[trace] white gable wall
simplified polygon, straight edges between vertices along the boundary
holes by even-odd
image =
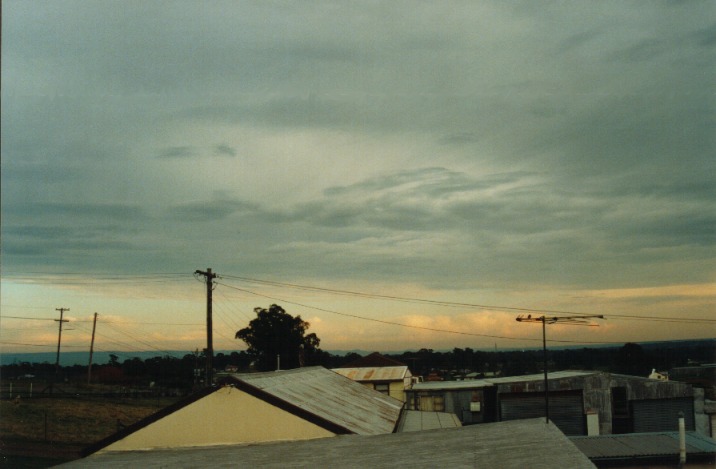
[[[334,436],[335,434],[301,418],[235,388],[226,386],[158,420],[118,441],[107,446],[98,452],[139,450],[157,448],[169,448],[263,442],[320,438]]]

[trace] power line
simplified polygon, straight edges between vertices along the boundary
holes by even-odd
[[[134,321],[130,324],[135,325],[150,325],[173,326],[201,326],[204,324],[198,323],[176,323],[154,322],[134,322]],[[19,316],[11,316],[1,315],[0,318],[32,320],[56,321],[55,319],[49,318],[38,318]],[[75,323],[86,323],[93,322],[92,320],[76,319],[71,319],[70,322]],[[102,322],[105,324],[126,324],[110,320],[106,320]]]
[[[119,322],[108,320],[102,322],[106,324],[127,325],[150,325],[173,326],[201,326],[204,324],[198,323],[175,323],[153,322],[132,322],[131,324]],[[72,321],[75,322],[93,322],[90,320],[82,320],[80,321]]]
[[[55,321],[55,319],[51,318],[35,318],[31,317],[13,316],[0,315],[1,320],[2,319],[15,319],[34,320]]]
[[[179,358],[170,352],[156,347],[152,344],[141,339],[121,329],[116,327],[118,324],[114,324],[115,327],[111,327],[111,330],[115,331],[128,337],[134,341],[146,346],[152,349],[167,355]],[[118,340],[114,338],[108,336],[102,333],[97,332],[97,335],[104,337],[111,342],[130,349],[138,349],[135,351],[141,351],[133,344]],[[89,330],[82,327],[81,328],[84,332],[89,333]]]
[[[254,292],[229,285],[219,282],[216,284],[230,288],[281,302],[342,316],[385,324],[409,328],[436,332],[470,336],[509,340],[521,340],[538,341],[539,339],[524,337],[514,337],[495,335],[472,333],[468,332],[434,328],[412,325],[351,314],[303,304]],[[618,342],[596,342],[582,341],[560,340],[555,339],[551,342],[589,344],[597,344],[622,343],[622,341]]]
[[[36,347],[54,348],[55,346],[54,345],[42,344],[38,344],[22,343],[16,342],[0,341],[0,344],[7,345],[31,346]],[[82,348],[85,346],[79,345],[64,345],[65,348]]]
[[[235,322],[240,323],[244,321],[249,321],[252,319],[252,315],[245,312],[240,308],[233,305],[233,301],[237,300],[226,295],[221,289],[217,289],[216,293],[220,298],[218,299],[222,300],[221,304],[225,304],[229,306],[232,310],[236,311],[241,318],[240,320],[236,320]]]
[[[299,289],[309,291],[331,293],[366,298],[381,299],[404,302],[424,304],[447,307],[461,307],[478,308],[512,312],[561,314],[585,316],[593,316],[595,313],[585,313],[563,310],[555,310],[485,304],[422,299],[421,298],[376,294],[347,290],[325,288],[298,284],[264,280],[222,274],[222,278],[235,279],[251,283]],[[672,322],[693,322],[716,323],[716,319],[708,318],[689,318],[654,316],[642,316],[622,314],[608,314],[609,318],[644,320],[656,320]]]
[[[4,270],[3,275],[5,279],[9,279],[20,278],[24,279],[47,278],[52,278],[58,276],[70,276],[94,278],[108,278],[112,279],[116,278],[121,279],[127,278],[144,279],[150,279],[160,277],[186,277],[187,272],[163,272],[136,274],[128,273],[129,274],[113,273],[98,273],[76,272],[50,272],[24,271],[15,275]]]
[[[251,283],[328,293],[365,298],[380,299],[455,308],[478,308],[512,312],[537,313],[573,315],[593,315],[594,313],[584,313],[568,310],[556,310],[462,302],[457,302],[391,295],[376,294],[357,291],[313,286],[295,283],[273,281],[233,275],[222,275],[221,278],[233,279]],[[151,281],[164,283],[190,279],[185,272],[163,272],[144,274],[127,274],[105,273],[88,274],[77,272],[23,272],[24,275],[13,277],[5,274],[6,279],[19,279],[32,280],[43,279],[57,281],[56,276],[64,275],[79,277],[68,282],[72,284],[92,284],[96,281],[133,281],[139,283],[143,283]],[[711,324],[716,323],[716,319],[708,318],[688,318],[668,316],[652,316],[621,314],[608,314],[610,319],[642,320],[681,323],[700,323]]]

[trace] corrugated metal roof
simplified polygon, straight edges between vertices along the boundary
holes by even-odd
[[[419,411],[415,410],[407,410],[403,412],[397,428],[397,432],[406,432],[450,428],[459,427],[462,425],[455,413]]]
[[[679,454],[679,432],[656,432],[654,433],[642,433],[594,436],[577,436],[571,437],[572,442],[586,455],[591,459],[608,459],[668,456]],[[686,432],[686,453],[694,455],[716,455],[716,442],[712,439],[694,432]]]
[[[291,370],[261,373],[235,374],[231,376],[272,396],[319,417],[334,423],[354,433],[362,435],[372,435],[392,432],[397,424],[403,402],[368,388],[337,373],[321,367],[309,367]]]
[[[412,389],[418,391],[441,390],[470,389],[480,388],[493,386],[493,384],[486,380],[466,380],[462,381],[435,381],[415,383],[412,387]]]
[[[540,381],[544,381],[544,374],[537,374],[505,377],[485,378],[477,380],[449,381],[435,381],[416,383],[412,386],[412,390],[444,390],[467,389],[472,389],[492,386],[500,384],[506,384],[527,382]],[[549,372],[548,377],[549,381],[554,380],[586,376],[592,375],[598,373],[593,371],[559,371],[557,372]]]
[[[561,468],[579,469],[596,467],[553,423],[545,424],[542,418],[467,426],[458,428],[368,436],[348,435],[329,438],[279,443],[141,451],[112,452],[97,454],[62,465],[63,468],[115,468],[138,467],[144,468],[187,467],[280,467],[284,468],[319,467],[393,468],[399,466],[414,469],[442,467],[457,468],[485,467],[546,469]]]
[[[494,384],[506,384],[533,381],[544,381],[544,373],[540,373],[536,374],[517,376],[486,378],[486,380]],[[551,380],[589,376],[599,373],[595,371],[585,371],[569,370],[567,371],[556,371],[548,373],[548,379]]]
[[[363,382],[382,381],[398,381],[411,376],[407,366],[387,366],[385,367],[369,367],[347,368],[339,368],[331,370],[355,381]]]

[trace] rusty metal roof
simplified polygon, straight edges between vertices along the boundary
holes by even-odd
[[[403,403],[398,400],[378,392],[323,367],[308,367],[291,370],[260,373],[235,374],[231,377],[295,407],[348,430],[349,432],[361,435],[372,435],[393,432],[398,421]]]
[[[398,381],[412,376],[407,366],[386,366],[384,367],[367,367],[345,368],[339,368],[331,370],[355,381],[363,382],[386,381]]]

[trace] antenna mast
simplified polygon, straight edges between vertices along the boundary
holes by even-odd
[[[604,315],[588,315],[580,316],[558,317],[547,317],[544,315],[536,317],[520,315],[515,320],[519,322],[538,322],[542,324],[543,344],[543,358],[544,380],[545,413],[546,423],[549,423],[549,405],[548,372],[548,366],[546,340],[546,325],[561,322],[575,325],[590,326],[594,327],[598,324],[592,324],[587,321],[589,319],[604,319]]]

